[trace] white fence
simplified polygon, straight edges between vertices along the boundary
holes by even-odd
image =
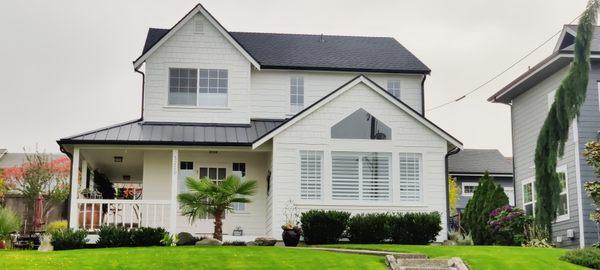
[[[78,223],[80,228],[90,231],[98,230],[101,225],[109,225],[120,226],[129,228],[148,227],[158,227],[167,228],[169,221],[170,201],[166,200],[123,200],[101,199],[78,199],[77,204],[79,210]]]

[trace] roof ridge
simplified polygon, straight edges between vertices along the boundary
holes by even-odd
[[[320,33],[322,34],[300,33],[294,33],[272,32],[268,32],[246,31],[228,31],[231,33],[240,33],[245,34],[243,33],[252,34],[261,34],[282,35],[286,35],[307,36],[313,36],[318,37],[322,35],[322,36],[327,37],[347,37],[368,38],[379,38],[392,39],[397,40],[393,37],[387,36],[374,36],[356,35],[352,35],[332,34],[328,34]]]

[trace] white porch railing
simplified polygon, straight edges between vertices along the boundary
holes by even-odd
[[[124,200],[102,199],[77,199],[78,215],[78,220],[79,228],[91,231],[97,230],[101,225],[109,225],[120,226],[129,228],[148,227],[157,227],[168,228],[169,222],[170,200]]]

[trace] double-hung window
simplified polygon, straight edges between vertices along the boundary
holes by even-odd
[[[567,180],[568,182],[567,173],[567,169],[566,165],[561,167],[557,168],[557,174],[559,182],[561,187],[561,191],[559,195],[559,202],[556,221],[560,221],[569,220],[568,194],[568,187]]]
[[[332,152],[332,199],[337,200],[385,201],[390,201],[391,173],[391,155],[388,153],[367,153],[345,152]]]
[[[405,201],[421,201],[421,181],[422,175],[421,171],[422,154],[418,153],[399,153],[399,160],[400,166],[399,170],[400,178],[400,200]]]
[[[224,69],[204,69],[182,68],[169,68],[169,86],[168,105],[183,106],[218,107],[226,107],[228,104],[228,71]]]
[[[299,76],[292,76],[290,80],[290,113],[295,114],[299,112],[304,109],[304,82],[303,77]]]
[[[395,96],[396,98],[400,99],[400,81],[398,80],[389,80],[388,83],[388,89],[387,87],[388,92]]]
[[[300,181],[301,199],[312,200],[317,200],[321,199],[322,187],[322,163],[323,151],[300,151]]]
[[[523,208],[526,214],[529,215],[534,215],[535,213],[535,197],[534,184],[533,179],[531,179],[526,181],[526,182],[522,184],[522,190]]]
[[[463,182],[462,185],[462,196],[473,196],[476,188],[478,187],[478,182]]]

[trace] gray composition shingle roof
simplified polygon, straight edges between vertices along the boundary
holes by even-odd
[[[250,124],[246,125],[240,124],[214,124],[192,123],[168,123],[146,122],[139,120],[132,121],[96,130],[66,138],[60,140],[59,144],[79,143],[102,144],[116,144],[120,143],[158,145],[158,144],[181,145],[214,145],[249,146],[258,138],[262,136],[281,124],[285,120],[257,119],[253,119]]]
[[[387,37],[371,37],[320,35],[239,32],[228,32],[264,69],[332,70],[345,71],[407,73],[429,73],[430,69],[409,51],[393,38]],[[147,37],[143,51],[143,55],[166,34],[170,29],[162,29],[150,28]]]
[[[600,52],[600,27],[596,26],[594,30],[594,32],[591,45],[591,51],[592,53],[597,52],[595,53]],[[576,33],[578,25],[565,25],[564,27],[569,29],[572,33]],[[569,52],[573,52],[574,50],[574,44],[568,46],[560,50],[562,51]],[[572,42],[574,43],[574,39],[569,38],[568,42]]]
[[[513,172],[511,159],[504,157],[497,149],[465,149],[456,154],[449,156],[448,163],[448,169],[450,173],[482,173],[487,170],[491,173],[512,174]]]

